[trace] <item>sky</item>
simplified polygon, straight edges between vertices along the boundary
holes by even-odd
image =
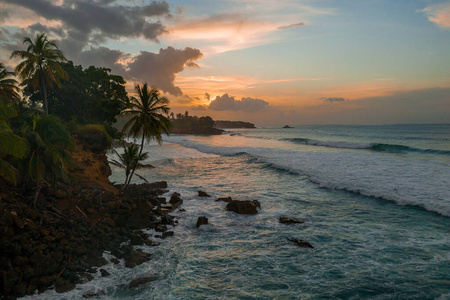
[[[187,111],[192,115],[203,116],[208,115],[217,120],[239,120],[252,122],[258,125],[299,124],[393,124],[416,123],[450,123],[450,1],[416,0],[176,0],[158,1],[136,0],[0,0],[0,61],[12,68],[18,63],[8,58],[13,50],[24,49],[23,38],[45,32],[59,47],[68,59],[85,67],[92,65],[110,68],[112,73],[124,76],[130,94],[135,84],[146,83],[161,90],[170,100],[170,106],[175,114]]]

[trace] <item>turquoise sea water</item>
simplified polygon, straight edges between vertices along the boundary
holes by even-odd
[[[175,237],[161,240],[162,246],[143,249],[154,254],[152,260],[133,269],[126,269],[122,264],[105,266],[112,276],[93,280],[64,295],[48,292],[36,297],[60,299],[80,298],[88,291],[99,292],[101,299],[400,299],[450,299],[450,125],[394,125],[390,126],[296,126],[290,130],[277,127],[231,130],[220,136],[169,136],[162,146],[150,144],[146,148],[156,169],[140,171],[149,181],[168,180],[170,191],[178,191],[183,195],[185,212],[174,213],[179,219]],[[225,211],[225,203],[213,201],[219,196],[243,200],[258,199],[262,206],[257,216],[239,215]],[[132,292],[126,288],[129,280],[155,273],[159,279]],[[292,216],[307,220],[304,224],[287,225],[278,223],[279,216]],[[311,249],[297,247],[288,241],[288,237],[308,240],[315,248]],[[202,215],[208,217],[210,224],[196,229],[196,219]],[[112,182],[124,180],[120,170],[113,168]],[[205,190],[212,198],[198,198],[197,190]]]

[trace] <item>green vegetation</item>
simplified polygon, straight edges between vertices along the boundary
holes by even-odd
[[[162,134],[164,133],[168,134],[171,127],[172,126],[170,121],[166,116],[170,110],[168,106],[169,100],[165,97],[161,96],[158,90],[153,88],[151,90],[146,83],[142,87],[136,84],[135,89],[138,95],[138,98],[132,97],[131,100],[130,109],[124,111],[123,115],[131,115],[132,117],[124,126],[123,131],[128,132],[128,135],[137,138],[142,135],[140,150],[138,156],[139,158],[142,154],[145,139],[149,142],[155,139],[160,145],[162,142]],[[123,191],[125,191],[136,169],[139,160],[136,160],[132,169],[128,182],[124,183]]]
[[[186,111],[184,115],[180,113],[175,116],[171,113],[171,120],[173,127],[170,133],[181,134],[221,134],[222,132],[221,130],[214,128],[215,121],[209,116],[198,117],[196,116],[189,116],[189,113]]]
[[[115,138],[119,138],[120,134],[112,125],[117,121],[116,116],[129,106],[129,99],[125,87],[125,80],[120,76],[110,74],[110,69],[91,66],[85,69],[80,66],[75,66],[71,61],[61,64],[62,69],[69,75],[69,80],[65,82],[61,82],[61,88],[52,88],[48,90],[48,97],[49,113],[59,116],[63,120],[67,122],[73,122],[77,124],[100,124],[104,125],[109,135]],[[29,97],[32,102],[36,103],[40,103],[40,96],[38,92],[26,87],[24,91],[25,95]]]
[[[49,41],[44,32],[42,35],[37,35],[34,41],[27,37],[23,40],[23,44],[28,44],[27,50],[17,50],[12,52],[11,57],[18,57],[24,60],[16,66],[16,72],[23,84],[33,88],[41,93],[41,98],[44,102],[45,113],[48,114],[47,86],[51,88],[55,83],[59,88],[61,85],[59,79],[68,80],[68,75],[61,66],[60,63],[67,60],[62,53],[57,47],[54,41]]]
[[[2,99],[5,101],[16,101],[20,99],[19,92],[18,82],[13,78],[15,74],[12,72],[7,71],[3,64],[1,62],[0,64],[0,99]]]
[[[124,153],[120,154],[113,148],[114,153],[118,156],[118,160],[113,159],[111,162],[112,164],[121,168],[125,170],[126,177],[123,185],[129,185],[131,178],[130,174],[134,167],[136,170],[141,169],[146,169],[155,168],[149,164],[143,164],[142,162],[146,160],[149,156],[147,152],[143,153],[139,155],[139,145],[133,144],[127,147],[124,147]],[[136,173],[135,175],[142,179],[146,181],[144,178]]]
[[[27,37],[23,40],[27,50],[15,50],[10,57],[22,59],[13,72],[7,71],[4,65],[0,63],[0,141],[0,179],[23,188],[35,190],[35,204],[42,187],[68,181],[67,172],[70,161],[68,150],[73,148],[75,138],[86,149],[95,153],[102,153],[112,146],[111,138],[121,140],[124,134],[111,126],[117,121],[115,117],[121,114],[132,116],[130,120],[124,127],[124,131],[135,138],[142,138],[141,145],[134,145],[124,148],[124,154],[117,153],[118,159],[111,163],[124,168],[126,175],[124,191],[137,169],[153,167],[142,162],[148,158],[148,153],[143,153],[144,140],[155,140],[161,144],[163,133],[168,133],[172,125],[168,117],[169,110],[167,98],[163,97],[157,89],[150,89],[147,84],[134,86],[138,97],[129,97],[125,88],[126,82],[121,76],[110,74],[110,69],[92,66],[84,69],[67,60],[56,44],[43,33],[32,39]]]

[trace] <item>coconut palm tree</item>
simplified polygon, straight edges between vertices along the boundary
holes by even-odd
[[[135,144],[133,144],[127,147],[124,147],[124,153],[120,154],[113,148],[114,153],[118,156],[118,160],[114,159],[110,163],[125,170],[126,179],[125,179],[124,186],[129,184],[129,176],[137,160],[136,170],[141,169],[147,169],[154,168],[151,164],[146,164],[140,163],[148,158],[148,152],[145,152],[138,156],[139,146]],[[143,180],[148,181],[146,179],[136,173],[134,174]]]
[[[8,72],[3,64],[3,63],[0,62],[0,100],[7,101],[13,101],[18,100],[20,99],[19,92],[18,82],[13,78],[15,76],[14,72]]]
[[[138,156],[141,156],[143,149],[145,139],[148,142],[155,139],[160,145],[162,142],[162,134],[164,133],[169,134],[169,130],[171,127],[171,123],[167,116],[170,110],[168,106],[169,100],[165,97],[160,95],[159,91],[154,88],[150,89],[146,82],[142,87],[139,85],[135,85],[135,89],[138,95],[138,98],[134,97],[131,98],[130,109],[124,111],[123,115],[130,115],[133,117],[123,126],[123,132],[128,132],[128,136],[132,136],[135,138],[141,137],[141,141],[140,150]],[[130,182],[136,168],[138,162],[136,159],[134,166],[131,171],[128,183]],[[125,191],[128,185],[127,183],[122,190]]]
[[[64,177],[66,173],[66,166],[70,159],[69,155],[66,150],[73,147],[73,142],[71,136],[58,117],[50,115],[42,116],[34,116],[32,124],[25,129],[25,134],[30,146],[30,150],[24,162],[23,169],[26,173],[27,178],[36,184],[36,193],[35,202],[39,194],[43,182],[49,182],[53,183],[57,180]]]
[[[7,106],[4,102],[0,101],[0,171],[0,176],[10,182],[16,184],[18,176],[18,171],[15,166],[11,162],[12,159],[19,159],[24,158],[28,151],[28,145],[27,140],[13,133],[8,122],[9,119],[16,116],[16,112],[11,107]]]
[[[48,40],[48,39],[44,32],[43,34],[37,35],[34,41],[27,37],[24,39],[23,43],[28,45],[27,50],[17,50],[12,52],[11,58],[16,57],[23,59],[23,61],[17,65],[16,72],[22,81],[35,90],[39,89],[39,91],[43,100],[46,114],[48,114],[47,86],[51,88],[55,84],[61,88],[60,79],[68,80],[68,75],[60,65],[61,62],[67,61],[63,54],[58,48],[54,40]]]

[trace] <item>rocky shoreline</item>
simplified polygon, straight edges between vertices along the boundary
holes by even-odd
[[[169,237],[174,234],[173,228],[177,223],[177,219],[168,214],[183,203],[179,193],[163,196],[168,193],[166,181],[130,185],[125,194],[120,195],[118,187],[112,186],[107,177],[112,173],[104,151],[93,151],[78,141],[75,149],[71,153],[72,160],[66,184],[61,183],[55,187],[43,187],[35,202],[35,190],[23,187],[14,187],[0,180],[0,282],[0,299],[12,299],[53,289],[57,292],[62,293],[74,289],[77,284],[85,283],[93,279],[92,274],[97,273],[108,277],[108,272],[101,267],[109,262],[102,256],[107,250],[111,255],[110,263],[119,263],[121,259],[127,267],[131,268],[151,259],[151,254],[132,248],[136,245],[158,246],[157,240]],[[130,287],[142,284],[146,279],[138,279],[130,283]],[[151,237],[141,230],[153,229],[158,233]],[[97,296],[89,293],[84,297]]]
[[[134,250],[132,246],[145,244],[149,246],[160,245],[154,238],[165,238],[174,234],[170,228],[178,223],[169,213],[183,202],[178,194],[174,193],[168,202],[161,195],[167,192],[167,182],[157,182],[152,184],[132,185],[124,196],[119,197],[102,189],[83,188],[78,191],[72,191],[72,201],[77,201],[72,210],[58,205],[58,198],[62,197],[64,190],[45,190],[43,196],[44,206],[35,209],[17,200],[24,196],[18,191],[14,194],[1,194],[0,207],[0,230],[2,237],[0,244],[0,254],[1,280],[0,291],[3,299],[11,299],[51,289],[61,293],[74,289],[76,284],[84,283],[93,279],[92,273],[100,272],[103,277],[109,275],[101,267],[109,262],[102,256],[106,250],[115,257],[110,262],[117,263],[122,259],[129,268],[136,266],[150,259],[151,255],[140,250]],[[151,238],[140,229],[152,228],[160,233]]]

